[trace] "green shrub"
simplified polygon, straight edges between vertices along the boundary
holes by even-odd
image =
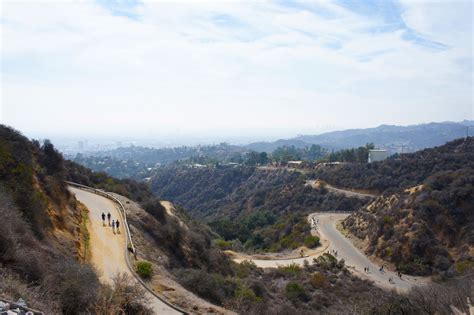
[[[304,241],[304,245],[309,248],[313,248],[319,245],[319,241],[320,241],[319,237],[315,236],[307,236]]]
[[[179,270],[175,270],[174,272],[180,283],[186,288],[201,297],[215,304],[221,305],[227,300],[235,296],[235,291],[238,285],[233,279],[224,277],[222,275],[214,273],[210,273],[204,270],[192,269],[181,269]]]
[[[143,278],[150,278],[153,272],[152,266],[150,262],[146,261],[138,261],[136,265],[136,270],[139,276]]]
[[[257,266],[256,265],[253,261],[247,260],[245,260],[235,266],[235,272],[238,278],[245,278],[252,274],[253,271],[257,270]]]
[[[300,300],[305,302],[309,301],[309,297],[305,291],[305,289],[299,284],[295,282],[290,282],[286,285],[285,292],[286,290],[286,295],[289,299],[294,300]]]
[[[283,266],[279,266],[278,269],[277,269],[279,273],[285,276],[295,276],[301,273],[302,269],[298,264],[294,263],[289,265]]]
[[[393,218],[387,215],[386,214],[383,218],[384,225],[385,224],[392,225],[394,222]]]
[[[327,277],[319,272],[317,272],[311,275],[310,281],[311,285],[315,288],[319,288],[324,287],[327,281]]]
[[[246,286],[238,286],[235,291],[234,296],[236,299],[245,301],[250,302],[259,302],[263,299],[260,297],[258,297],[252,289]]]
[[[226,241],[222,239],[216,239],[214,242],[214,243],[219,249],[224,250],[228,250],[232,248],[233,242],[231,241]]]
[[[470,261],[466,260],[464,261],[463,261],[456,263],[456,269],[459,275],[460,274],[465,274],[466,271],[471,267],[472,263]]]

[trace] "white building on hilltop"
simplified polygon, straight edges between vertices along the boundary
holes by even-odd
[[[386,159],[389,155],[388,151],[387,150],[371,149],[368,154],[368,163],[370,163],[378,161],[382,161]]]

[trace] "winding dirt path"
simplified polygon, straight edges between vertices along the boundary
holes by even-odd
[[[129,275],[133,281],[137,281],[128,267],[126,260],[125,241],[126,233],[121,224],[119,233],[114,233],[112,229],[107,223],[107,218],[105,226],[103,225],[101,215],[103,211],[106,215],[109,211],[113,219],[121,218],[115,203],[106,198],[85,190],[69,187],[70,191],[75,195],[77,199],[89,209],[89,223],[88,228],[90,235],[91,257],[91,262],[100,274],[100,280],[104,283],[111,284],[114,276],[118,273],[124,273]],[[149,301],[148,306],[152,308],[155,314],[181,314],[157,298],[147,291],[145,293]]]
[[[324,182],[324,187],[329,191],[334,193],[341,194],[347,197],[354,197],[364,199],[368,199],[375,198],[378,196],[374,194],[373,194],[358,192],[350,190],[335,187],[329,184],[325,183]],[[321,186],[321,181],[317,180],[307,180],[305,185],[315,188],[319,188],[320,184]]]

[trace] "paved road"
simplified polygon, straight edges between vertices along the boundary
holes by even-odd
[[[118,273],[127,273],[133,280],[138,282],[133,276],[126,262],[126,254],[125,244],[127,235],[125,229],[121,228],[121,234],[114,234],[111,228],[107,225],[103,227],[101,216],[102,212],[110,212],[114,219],[120,218],[118,210],[115,203],[108,199],[94,193],[75,188],[69,187],[70,191],[75,194],[77,199],[85,205],[89,210],[89,225],[88,227],[90,235],[91,253],[91,261],[100,273],[100,280],[105,283],[111,283],[114,276]],[[147,291],[145,293],[155,314],[181,314],[157,298]]]
[[[329,249],[332,254],[332,249],[338,252],[337,259],[345,259],[345,264],[359,277],[371,280],[377,285],[384,288],[394,288],[398,291],[406,291],[414,286],[423,284],[427,282],[427,278],[415,277],[403,275],[401,280],[396,273],[388,270],[381,272],[379,270],[380,266],[371,261],[348,239],[337,230],[336,225],[338,222],[348,216],[348,214],[315,213],[309,216],[319,221],[317,228],[322,238],[327,239],[330,244]],[[369,267],[369,273],[364,272],[364,267]],[[389,283],[389,277],[393,278],[393,284]]]
[[[345,263],[349,270],[361,278],[371,280],[377,286],[388,289],[395,289],[400,292],[405,292],[414,286],[426,283],[429,280],[426,278],[403,275],[401,280],[395,272],[387,270],[383,272],[378,271],[380,267],[371,261],[348,239],[338,231],[335,225],[350,214],[344,213],[313,213],[307,217],[310,223],[314,220],[317,224],[313,226],[312,234],[318,233],[321,239],[322,247],[318,252],[308,257],[293,259],[255,259],[249,256],[233,258],[235,262],[240,262],[246,259],[254,262],[258,267],[267,268],[274,268],[295,263],[299,265],[303,265],[305,259],[311,263],[313,258],[317,257],[328,251],[332,254],[332,250],[337,250],[337,259],[344,259]],[[369,267],[369,273],[364,272],[365,267]],[[390,276],[393,280],[393,283],[389,283]]]

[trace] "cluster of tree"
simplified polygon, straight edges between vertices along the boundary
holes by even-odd
[[[164,165],[193,157],[205,156],[206,157],[214,158],[220,161],[229,161],[232,159],[237,159],[245,154],[248,150],[238,146],[230,145],[226,143],[222,143],[215,145],[209,145],[187,146],[168,148],[154,148],[135,146],[123,147],[112,150],[100,151],[86,154],[88,155],[81,158],[86,158],[92,155],[98,157],[104,158],[106,157],[121,161],[126,160],[131,160],[145,164],[149,164],[153,165],[160,164]]]
[[[364,146],[359,147],[350,149],[343,149],[332,153],[327,156],[327,160],[331,162],[336,162],[357,163],[363,163],[363,164],[368,162],[368,158],[369,150],[374,149],[375,145],[373,143],[369,143]]]
[[[248,216],[243,216],[237,220],[221,219],[209,222],[209,226],[224,239],[216,241],[217,246],[222,249],[232,249],[237,251],[248,250],[263,250],[273,252],[278,252],[285,249],[294,249],[304,245],[310,249],[319,245],[319,238],[311,236],[310,227],[305,217],[297,214],[291,214],[282,216],[277,219],[275,215],[266,211],[262,212],[257,212]]]
[[[187,209],[192,216],[208,222],[225,241],[233,241],[238,239],[245,249],[279,250],[303,245],[306,237],[310,235],[305,216],[313,211],[355,210],[364,204],[360,199],[326,193],[325,189],[317,190],[305,185],[305,176],[301,173],[282,171],[265,171],[250,167],[233,168],[193,169],[172,166],[160,169],[151,181],[152,190],[159,197],[167,200],[171,200]]]
[[[294,146],[287,146],[279,147],[271,153],[271,159],[272,161],[285,163],[292,160],[316,161],[324,158],[328,155],[328,151],[320,146],[314,144],[303,148],[297,148]]]
[[[105,172],[111,176],[122,179],[126,178],[138,180],[151,176],[153,172],[159,165],[148,163],[139,162],[132,159],[125,160],[121,160],[110,157],[89,156],[85,156],[81,154],[77,154],[73,161],[96,172]]]
[[[358,163],[366,163],[368,158],[368,150],[374,148],[373,143],[354,149],[345,149],[330,153],[325,148],[314,144],[306,147],[284,146],[279,147],[271,153],[246,150],[225,144],[215,146],[184,147],[171,149],[156,149],[137,147],[121,148],[111,151],[97,152],[92,155],[77,154],[73,160],[78,163],[97,172],[105,172],[111,176],[118,178],[126,178],[138,180],[142,180],[153,176],[161,166],[171,164],[181,166],[187,166],[198,164],[210,167],[224,167],[233,163],[237,165],[250,167],[266,165],[274,162],[283,164],[293,160],[301,160],[315,163],[323,161]],[[163,160],[163,154],[167,157]],[[170,153],[175,152],[176,156]]]
[[[130,179],[118,179],[110,176],[104,172],[95,172],[90,169],[70,160],[65,161],[66,175],[66,179],[69,181],[96,188],[117,193],[138,202],[144,202],[152,197],[152,192],[147,184]]]

